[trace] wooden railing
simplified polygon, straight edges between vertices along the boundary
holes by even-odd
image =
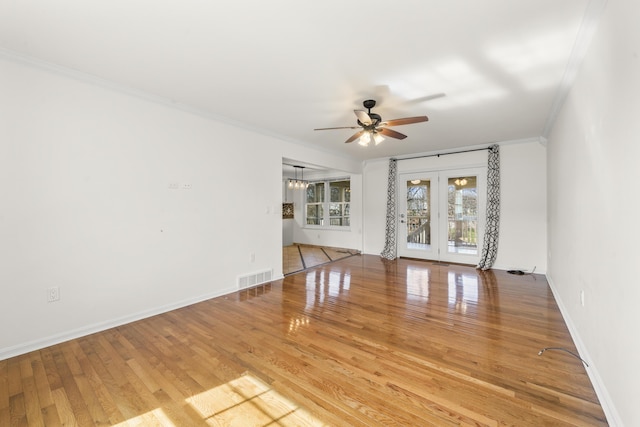
[[[429,223],[430,222],[426,221],[414,230],[409,232],[407,236],[407,242],[410,243],[430,244],[430,228]]]

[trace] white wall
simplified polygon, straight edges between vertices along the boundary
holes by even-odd
[[[609,1],[604,15],[575,83],[549,138],[548,153],[549,280],[582,355],[591,366],[588,370],[611,425],[639,426],[640,422],[638,404],[640,393],[640,371],[637,365],[640,360],[640,311],[637,306],[640,296],[640,286],[634,270],[640,260],[640,234],[638,184],[640,180],[640,122],[638,116],[640,106],[640,3],[629,0]],[[584,307],[579,298],[584,291]]]
[[[44,64],[21,61],[3,54],[0,58],[0,283],[3,293],[0,304],[0,359],[235,290],[237,276],[272,268],[276,278],[282,275],[282,228],[281,207],[282,157],[311,160],[345,170],[358,170],[358,162],[292,144],[127,93],[108,85]],[[60,287],[60,302],[46,302],[46,288]],[[171,184],[179,184],[180,189],[170,189]]]
[[[519,269],[530,272],[535,266],[537,273],[545,273],[547,268],[546,250],[547,246],[546,233],[547,229],[546,194],[546,147],[537,142],[500,145],[501,178],[501,210],[499,248],[494,268],[501,269]]]
[[[500,235],[497,258],[494,268],[502,269],[517,268],[529,270],[536,266],[536,272],[546,272],[546,202],[545,196],[546,177],[546,148],[536,141],[500,145],[501,176],[501,204]],[[364,253],[379,254],[384,246],[384,231],[386,219],[386,195],[388,168],[388,159],[366,162],[364,169],[364,197],[363,208],[366,213],[364,220]],[[470,153],[398,161],[398,174],[406,172],[449,169],[476,166],[487,166],[487,151]]]

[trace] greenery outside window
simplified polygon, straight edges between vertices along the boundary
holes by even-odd
[[[306,226],[331,227],[350,227],[350,180],[336,180],[334,181],[322,181],[310,182],[306,190],[305,202]]]
[[[306,221],[306,225],[324,225],[324,208],[323,204],[324,200],[324,193],[325,183],[321,182],[311,182],[306,189],[306,205],[305,203]]]

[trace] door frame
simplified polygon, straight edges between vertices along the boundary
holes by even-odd
[[[398,229],[397,250],[398,255],[404,257],[424,259],[437,259],[438,237],[439,227],[433,227],[434,223],[438,224],[437,211],[437,207],[439,203],[438,191],[439,191],[438,171],[432,171],[428,172],[417,172],[403,173],[398,175],[397,189],[401,190],[397,194],[401,196],[398,200],[398,211],[396,220]],[[430,246],[428,250],[407,247],[407,228],[406,224],[407,200],[406,183],[413,179],[429,180],[431,182],[429,199],[430,203],[429,207],[431,228],[430,233]]]
[[[398,208],[396,223],[398,228],[397,251],[399,256],[437,261],[442,261],[474,265],[479,262],[482,248],[486,222],[486,184],[487,166],[473,165],[462,167],[455,167],[440,169],[426,169],[418,171],[410,171],[399,173],[396,184],[398,189]],[[448,217],[447,213],[448,197],[448,178],[460,176],[475,176],[477,180],[477,207],[478,211],[477,228],[477,254],[448,253]],[[429,250],[411,249],[407,247],[406,224],[402,222],[402,214],[406,215],[406,182],[412,179],[428,179],[432,180],[431,191],[431,223],[437,226],[431,228],[431,244]]]

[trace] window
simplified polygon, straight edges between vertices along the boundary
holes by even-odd
[[[326,181],[310,182],[306,190],[305,208],[306,218],[306,225],[310,226],[331,227],[346,227],[350,226],[350,180],[337,180],[335,181]]]
[[[310,183],[306,190],[306,221],[307,225],[323,225],[324,215],[324,208],[323,204],[324,200],[324,193],[325,183],[319,182]]]

